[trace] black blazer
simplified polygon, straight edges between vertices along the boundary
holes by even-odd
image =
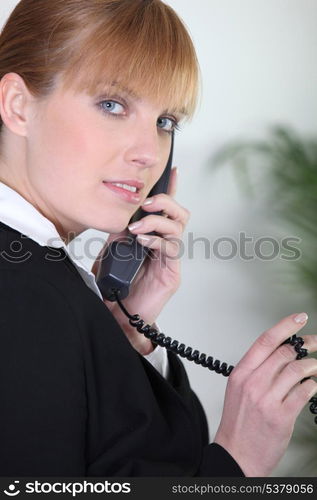
[[[208,443],[208,431],[206,418],[199,400],[191,388],[183,365],[178,356],[169,351],[170,379],[166,381],[155,368],[133,348],[109,310],[100,299],[85,283],[64,250],[44,247],[0,222],[0,283],[1,303],[0,326],[0,476],[241,476],[245,476],[237,463],[220,445]]]

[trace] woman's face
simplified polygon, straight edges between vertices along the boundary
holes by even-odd
[[[151,101],[131,93],[127,90],[108,85],[104,92],[92,97],[87,94],[74,91],[62,91],[60,86],[48,97],[42,100],[35,100],[33,117],[28,127],[27,148],[27,183],[33,203],[48,218],[54,223],[60,235],[68,240],[88,228],[93,228],[112,233],[118,233],[126,227],[132,215],[143,202],[152,187],[161,175],[166,165],[171,145],[171,132],[178,119]],[[133,193],[125,189],[114,187],[111,182],[139,184],[139,193]]]

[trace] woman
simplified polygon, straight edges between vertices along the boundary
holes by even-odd
[[[147,200],[147,195],[165,168],[171,145],[171,136],[179,121],[193,115],[197,96],[198,66],[190,37],[174,11],[160,0],[22,0],[9,18],[0,37],[0,110],[2,119],[0,176],[1,182],[1,354],[0,470],[2,476],[178,476],[236,476],[268,475],[286,450],[297,414],[317,389],[312,379],[299,384],[302,378],[316,373],[316,360],[295,361],[294,349],[281,343],[305,324],[307,315],[291,315],[260,336],[229,377],[222,420],[214,441],[210,445],[205,414],[188,381],[184,367],[177,356],[152,343],[129,326],[121,311],[112,303],[102,300],[93,275],[70,257],[65,244],[90,227],[111,233],[108,241],[128,233],[127,224],[140,205],[148,212],[164,211],[165,217],[150,215],[130,231],[141,236],[154,230],[160,235],[150,241],[139,238],[140,244],[149,245],[156,259],[148,259],[124,303],[130,312],[136,312],[151,325],[180,284],[180,268],[176,243],[181,238],[190,212],[175,201],[176,173],[173,169],[168,192]],[[317,349],[315,338],[304,338],[310,351]],[[115,183],[135,185],[137,192],[118,187]],[[98,260],[92,269],[98,273]]]

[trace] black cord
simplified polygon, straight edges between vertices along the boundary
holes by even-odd
[[[172,339],[156,329],[145,323],[138,314],[131,315],[124,306],[119,298],[120,294],[120,290],[112,289],[117,301],[117,302],[123,312],[129,319],[129,324],[136,328],[138,332],[142,334],[153,342],[185,358],[224,376],[227,378],[235,367],[224,362],[222,363],[217,359],[214,360],[212,356],[207,357],[205,353],[200,354],[199,350],[194,350],[190,347],[186,347],[184,344]],[[296,359],[301,359],[309,354],[306,348],[302,348],[304,341],[302,337],[298,337],[295,333],[293,336],[285,340],[281,345],[288,343],[293,346],[297,354]],[[313,396],[309,401],[311,404],[309,408],[312,413],[317,415],[317,401],[317,397]],[[312,377],[305,377],[300,383],[311,378]],[[317,425],[317,417],[315,417],[314,421]]]
[[[129,323],[137,329],[137,331],[143,334],[153,342],[189,360],[201,365],[227,377],[235,367],[231,365],[228,367],[227,363],[221,363],[218,359],[214,360],[211,356],[206,357],[204,353],[200,354],[199,350],[194,350],[190,347],[186,347],[185,344],[181,343],[166,336],[148,324],[144,326],[145,323],[138,314],[130,315],[119,298],[119,294],[117,290],[113,290],[117,301],[121,309],[129,319]]]

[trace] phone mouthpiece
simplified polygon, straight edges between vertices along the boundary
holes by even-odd
[[[128,296],[131,285],[134,279],[145,259],[149,254],[149,249],[141,245],[137,240],[135,235],[131,235],[125,240],[114,241],[106,248],[105,252],[102,256],[96,281],[102,295],[104,299],[115,302],[116,298],[115,292],[116,290],[122,300]]]

